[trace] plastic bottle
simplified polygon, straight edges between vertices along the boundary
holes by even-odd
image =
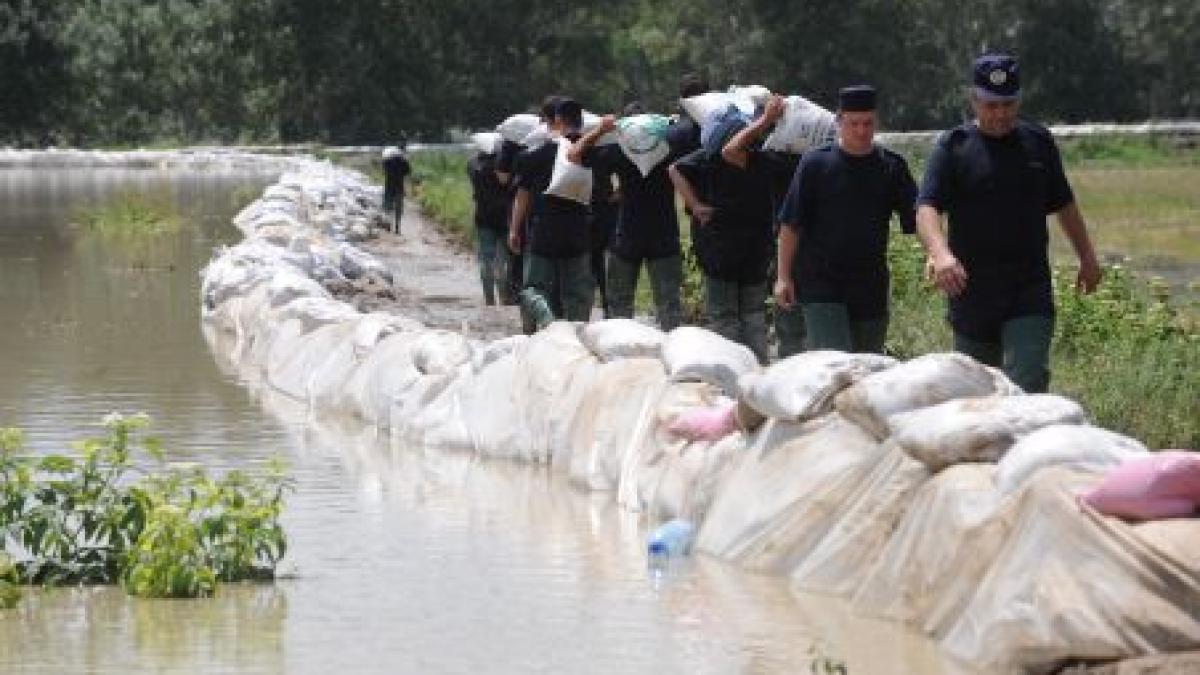
[[[693,524],[687,520],[676,518],[660,525],[652,531],[647,540],[647,554],[649,559],[653,561],[685,556],[690,552],[695,529]]]

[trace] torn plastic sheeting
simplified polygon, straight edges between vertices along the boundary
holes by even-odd
[[[842,514],[816,547],[800,564],[792,574],[793,583],[801,589],[848,597],[858,590],[867,573],[878,560],[917,491],[933,475],[924,465],[890,442],[884,445],[884,458],[877,463],[840,510]]]
[[[812,551],[837,520],[843,506],[883,453],[880,445],[870,435],[834,412],[824,417],[801,424],[775,420],[767,421],[752,438],[749,450],[739,456],[716,497],[698,534],[698,549],[758,570],[789,573]]]
[[[835,408],[842,414],[882,440],[888,436],[887,418],[893,415],[961,398],[989,396],[994,394],[1007,395],[1021,392],[1003,374],[962,354],[954,353],[935,353],[921,356],[865,377],[835,397]]]
[[[1079,425],[1050,425],[1027,435],[1012,446],[998,464],[997,485],[1002,494],[1009,494],[1017,490],[1039,470],[1051,466],[1068,466],[1079,471],[1101,472],[1118,464],[1126,458],[1147,453],[1147,448],[1137,440],[1099,427]]]
[[[752,351],[746,347],[705,329],[692,326],[682,326],[669,332],[662,348],[662,357],[670,377],[676,381],[696,380],[709,383],[719,387],[731,397],[738,397],[738,381],[741,376],[758,369],[759,364]]]
[[[871,354],[854,354],[836,351],[819,350],[798,354],[779,361],[760,371],[751,372],[742,376],[738,386],[743,402],[765,417],[795,421],[801,421],[822,415],[832,410],[834,395],[868,375],[894,366],[898,361],[890,357]]]
[[[1018,438],[1042,427],[1054,424],[1081,424],[1087,422],[1083,409],[1073,401],[1053,394],[1033,394],[1017,396],[995,396],[959,399],[888,417],[887,422],[893,440],[935,472],[953,464],[968,462],[993,462],[1001,458]]]

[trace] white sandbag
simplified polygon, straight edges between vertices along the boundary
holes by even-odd
[[[582,126],[580,130],[581,134],[586,134],[600,125],[602,121],[602,117],[589,111],[584,110],[582,114]],[[617,143],[617,135],[615,130],[601,135],[595,142],[595,146],[602,146]]]
[[[789,573],[804,560],[835,524],[855,490],[883,454],[880,445],[863,430],[834,413],[802,424],[770,420],[755,433],[749,449],[739,455],[719,491],[697,536],[697,549],[756,570]]]
[[[477,372],[504,356],[510,354],[528,339],[527,335],[519,334],[491,341],[477,348],[472,347],[472,358],[473,368]]]
[[[414,340],[412,359],[417,369],[424,374],[433,375],[445,374],[454,370],[463,364],[470,363],[473,354],[467,339],[457,332],[444,330],[427,330]]]
[[[1200,555],[1195,543],[1200,540],[1200,518],[1179,519],[1175,522],[1133,526],[1080,506],[1076,495],[1094,486],[1101,477],[1053,466],[1036,474],[1018,494],[1011,532],[992,559],[986,574],[977,584],[970,603],[939,644],[953,656],[983,668],[1001,671],[1048,672],[1066,659],[1105,661],[1198,648],[1200,641]]]
[[[910,622],[929,635],[936,637],[945,635],[970,601],[976,587],[1011,529],[1011,513],[995,489],[995,466],[988,464],[963,464],[950,467],[932,477],[918,489],[886,544],[860,583],[853,600],[854,609],[865,614]]]
[[[772,95],[771,90],[765,86],[756,84],[754,85],[731,85],[728,89],[728,93],[735,97],[747,99],[756,107],[760,107],[765,105]]]
[[[267,321],[286,321],[290,319],[297,319],[303,327],[304,333],[323,326],[357,319],[360,313],[347,303],[325,296],[299,296],[268,313]],[[268,289],[268,309],[271,303],[270,296],[271,289]]]
[[[748,116],[753,116],[755,109],[755,103],[747,96],[725,92],[710,92],[679,100],[680,104],[686,114],[698,124],[702,124],[716,113],[726,110],[730,105],[734,105],[743,113]]]
[[[336,252],[339,271],[348,279],[355,280],[369,276],[389,284],[393,283],[393,275],[389,267],[378,258],[348,243],[342,243],[337,246]]]
[[[534,128],[519,141],[520,145],[529,150],[534,150],[538,149],[555,138],[546,124],[542,123]]]
[[[471,140],[478,152],[485,154],[495,154],[499,152],[504,139],[503,135],[498,132],[478,132],[471,135]]]
[[[331,299],[330,295],[323,286],[310,278],[297,272],[285,269],[279,269],[269,281],[268,292],[269,303],[272,308],[282,307],[299,298],[306,298]]]
[[[999,460],[1017,439],[1033,431],[1052,424],[1082,424],[1087,420],[1083,409],[1073,401],[1053,394],[1016,395],[958,399],[912,411],[889,416],[887,422],[892,439],[911,455],[935,472],[950,465],[967,462],[993,462]]]
[[[670,119],[662,115],[654,114],[640,114],[620,119],[617,123],[616,141],[627,158],[636,166],[644,177],[670,156],[670,148],[666,138],[670,123]]]
[[[837,133],[836,117],[833,113],[801,96],[787,96],[785,111],[763,143],[763,149],[798,154],[834,141]]]
[[[707,382],[719,387],[731,397],[739,397],[738,381],[740,377],[759,368],[757,359],[751,350],[745,346],[727,339],[709,330],[691,326],[682,326],[674,329],[668,333],[662,348],[662,357],[671,378],[676,381],[693,380]]]
[[[473,373],[469,363],[464,363],[448,371],[432,374],[424,374],[410,387],[394,395],[389,415],[392,438],[401,440],[415,447],[461,450],[472,450],[472,444],[467,425],[467,412],[461,406],[459,392],[472,386]]]
[[[417,331],[401,331],[382,338],[346,379],[342,386],[342,395],[335,404],[340,409],[353,411],[365,421],[380,427],[389,427],[392,401],[414,386],[424,376],[412,362],[412,344],[424,334]]]
[[[849,597],[860,587],[867,574],[883,552],[915,493],[932,476],[927,468],[893,444],[884,445],[885,456],[873,468],[841,509],[841,515],[816,547],[792,573],[793,585],[804,590]]]
[[[597,358],[605,362],[628,358],[661,358],[662,346],[667,334],[656,328],[631,319],[619,318],[587,323],[580,330],[580,341],[590,349]]]
[[[827,413],[832,409],[834,396],[842,390],[868,375],[888,368],[898,363],[894,358],[872,354],[855,354],[837,351],[819,350],[797,354],[775,363],[763,370],[744,374],[739,381],[741,401],[765,417],[795,421],[801,421]]]
[[[588,490],[599,491],[615,490],[619,481],[622,462],[632,451],[630,446],[638,437],[639,430],[649,423],[655,412],[654,404],[667,384],[666,372],[658,359],[631,358],[602,364],[596,367],[594,376],[580,401],[569,430],[572,449],[568,473],[572,482]]]
[[[287,345],[278,340],[272,348],[266,370],[266,381],[276,390],[298,401],[308,402],[311,381],[315,374],[320,371],[325,362],[337,353],[337,346],[348,340],[355,327],[353,320],[321,327],[297,337]]]
[[[735,461],[746,449],[750,438],[741,432],[728,435],[715,441],[699,441],[683,444],[678,443],[664,454],[664,461],[656,483],[648,496],[647,516],[652,522],[662,522],[675,518],[681,518],[693,523],[703,523],[720,486],[730,471]]]
[[[997,485],[1001,494],[1007,495],[1017,490],[1038,471],[1049,466],[1068,466],[1079,471],[1102,472],[1118,464],[1127,458],[1148,452],[1147,448],[1137,440],[1099,427],[1076,425],[1050,425],[1029,434],[1013,445],[998,463]]]
[[[560,138],[555,141],[558,145],[556,157],[550,182],[545,194],[552,195],[586,205],[590,204],[593,185],[593,175],[590,169],[574,163],[568,159],[568,153],[572,145],[570,141]]]
[[[893,415],[959,398],[988,396],[995,394],[1006,395],[1020,392],[1002,373],[959,353],[935,353],[921,356],[868,376],[841,392],[835,399],[835,407],[843,415],[881,439],[888,435],[887,418]]]
[[[540,119],[536,114],[520,113],[507,118],[496,127],[496,131],[506,140],[515,143],[520,143],[535,129],[542,123]]]

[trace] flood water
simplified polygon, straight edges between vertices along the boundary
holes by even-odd
[[[283,518],[291,546],[281,570],[287,577],[270,585],[224,585],[213,600],[152,600],[127,597],[120,588],[30,590],[16,610],[0,612],[0,673],[133,672],[343,673],[461,672],[682,673],[809,672],[811,664],[843,663],[849,673],[960,672],[941,662],[930,644],[890,624],[851,618],[836,602],[792,594],[784,579],[760,576],[699,556],[658,577],[648,573],[642,553],[644,524],[613,506],[610,496],[581,494],[545,468],[483,461],[464,455],[397,447],[355,424],[316,423],[301,406],[238,382],[209,351],[200,330],[197,273],[217,244],[238,240],[229,218],[273,177],[265,175],[106,170],[0,171],[0,426],[21,426],[35,452],[62,451],[71,440],[96,432],[99,419],[110,410],[146,411],[173,455],[217,468],[253,468],[275,455],[284,456],[298,485]],[[148,249],[133,249],[71,224],[79,208],[130,188],[169,196],[184,216],[183,228]]]

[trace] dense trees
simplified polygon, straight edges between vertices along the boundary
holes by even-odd
[[[853,81],[872,81],[884,91],[889,127],[936,128],[955,122],[963,109],[963,86],[971,57],[987,48],[1007,48],[1022,56],[1028,112],[1051,121],[1122,120],[1200,116],[1200,6],[1193,0],[769,0],[725,1],[581,0],[568,4],[546,0],[153,0],[0,0],[0,142],[96,144],[211,141],[274,141],[375,142],[400,136],[439,138],[449,129],[488,126],[508,112],[526,108],[551,91],[572,91],[594,110],[613,109],[636,97],[659,109],[671,109],[680,73],[701,70],[716,86],[755,82],[830,104],[838,86]]]

